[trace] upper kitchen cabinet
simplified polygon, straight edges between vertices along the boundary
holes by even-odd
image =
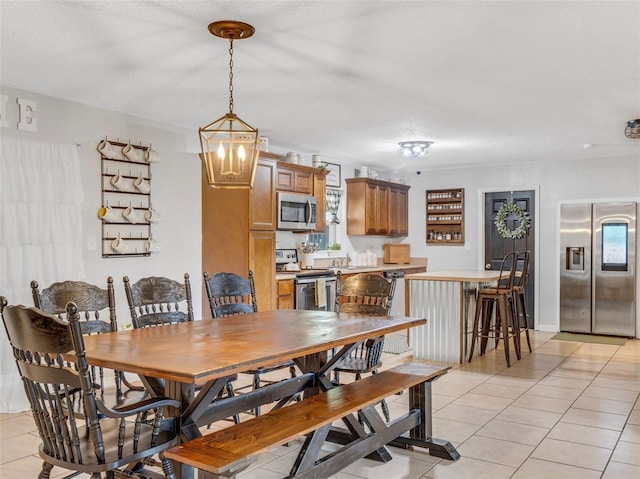
[[[314,180],[314,168],[306,167],[302,165],[289,164],[285,163],[279,163],[276,174],[276,187],[277,191],[295,192],[303,194],[313,194]]]
[[[316,198],[317,203],[316,204],[317,211],[316,220],[316,227],[315,232],[324,233],[326,226],[326,171],[320,171],[314,174],[313,194]]]
[[[408,192],[410,186],[367,178],[353,178],[345,180],[347,187],[347,234],[355,235],[408,236]]]
[[[250,203],[249,214],[249,229],[254,230],[261,230],[274,231],[277,225],[276,196],[276,190],[275,185],[277,166],[276,161],[263,159],[261,155],[255,176],[254,186],[249,192],[249,199]]]

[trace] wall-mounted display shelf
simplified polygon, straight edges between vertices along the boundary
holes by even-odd
[[[426,244],[460,245],[464,244],[464,188],[450,188],[452,189],[430,190],[426,190]]]
[[[159,249],[158,241],[152,238],[151,224],[159,219],[159,214],[152,208],[151,197],[151,166],[148,162],[150,147],[137,146],[126,143],[105,140],[98,146],[101,156],[101,177],[102,205],[98,213],[102,223],[102,257],[148,256]],[[106,143],[107,149],[102,146]]]

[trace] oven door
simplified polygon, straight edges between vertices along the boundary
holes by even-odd
[[[336,282],[335,277],[330,278],[322,278],[325,285],[325,300],[318,305],[316,291],[317,284],[319,283],[318,278],[314,278],[296,279],[296,286],[295,297],[296,309],[326,311],[334,311]]]

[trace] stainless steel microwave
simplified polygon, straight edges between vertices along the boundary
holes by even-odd
[[[299,230],[308,231],[316,229],[317,200],[315,196],[291,193],[279,192],[277,198],[277,228],[280,230]]]

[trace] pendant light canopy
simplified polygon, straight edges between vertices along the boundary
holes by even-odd
[[[252,188],[254,181],[259,154],[259,134],[257,130],[237,116],[233,111],[233,41],[251,37],[255,31],[254,27],[246,23],[234,21],[219,21],[209,24],[208,29],[212,35],[229,40],[229,112],[213,122],[199,129],[199,133],[202,152],[200,156],[203,161],[207,176],[208,184],[215,188]]]

